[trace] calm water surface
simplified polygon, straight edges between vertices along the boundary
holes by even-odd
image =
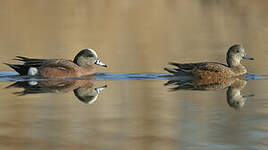
[[[193,1],[177,0],[172,1],[150,0],[120,0],[116,1],[94,0],[84,1],[78,0],[48,1],[24,0],[18,1],[2,0],[0,7],[0,58],[1,62],[11,62],[16,55],[45,58],[63,58],[72,59],[81,48],[92,48],[96,50],[101,60],[109,66],[105,69],[98,67],[98,72],[103,72],[88,80],[69,79],[62,81],[50,81],[17,76],[6,65],[0,65],[0,149],[20,149],[24,150],[49,149],[53,150],[80,149],[109,150],[117,149],[124,150],[176,150],[180,149],[197,150],[263,150],[268,149],[268,95],[267,91],[268,83],[267,77],[268,55],[268,19],[267,12],[268,1],[232,0],[197,0]],[[253,75],[248,75],[247,81],[241,81],[241,93],[244,97],[239,101],[228,101],[228,88],[204,91],[196,90],[184,90],[171,91],[176,85],[163,86],[168,80],[164,75],[163,69],[169,61],[184,62],[215,61],[224,63],[226,51],[231,45],[238,43],[243,44],[248,54],[256,59],[252,61],[244,61],[243,63]]]
[[[16,82],[23,83],[20,87],[10,87],[14,83],[8,82],[2,82],[1,87],[1,93],[5,98],[1,100],[1,119],[0,123],[2,128],[1,135],[1,146],[5,148],[55,149],[60,148],[64,149],[75,148],[104,149],[132,149],[134,144],[137,149],[212,149],[265,149],[267,145],[267,114],[266,110],[268,105],[266,89],[250,88],[251,87],[267,86],[268,83],[261,80],[259,76],[253,75],[249,75],[248,79],[256,78],[260,80],[254,80],[248,81],[247,87],[243,89],[242,94],[247,95],[255,95],[249,97],[241,107],[232,107],[228,104],[226,96],[226,89],[206,91],[181,90],[171,92],[171,88],[163,85],[169,80],[162,74],[97,74],[94,78],[98,80],[60,80],[61,84],[59,85],[58,80],[43,80],[26,78],[26,82]],[[84,101],[75,96],[73,90],[80,86],[82,82],[87,84],[90,89],[94,90],[98,87],[105,87],[99,94],[89,92],[92,97],[87,97],[89,101]],[[1,79],[17,79],[20,81],[25,77],[9,76]],[[76,86],[63,86],[63,83],[75,81]],[[57,82],[58,87],[48,84],[44,84],[44,82]],[[38,85],[30,82],[38,82],[40,88],[28,88]],[[32,90],[37,93],[26,93]],[[14,145],[9,145],[5,143],[11,143]],[[44,94],[38,94],[39,91]],[[43,88],[46,86],[51,88]]]

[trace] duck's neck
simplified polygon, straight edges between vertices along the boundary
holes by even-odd
[[[247,71],[246,67],[245,67],[239,62],[242,60],[238,59],[227,59],[227,63],[228,65],[231,69],[236,75],[242,75],[246,73],[247,73]]]
[[[240,63],[241,61],[241,59],[237,58],[230,57],[232,58],[228,57],[227,56],[226,62],[227,60],[227,63],[230,68],[234,67],[238,67],[243,65]]]
[[[84,77],[86,75],[92,75],[96,73],[96,69],[95,66],[81,66],[80,68],[82,73],[83,73]]]

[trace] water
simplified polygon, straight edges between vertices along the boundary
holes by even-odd
[[[242,92],[249,96],[244,99],[246,100],[238,101],[242,106],[230,103],[225,95],[225,89],[210,89],[210,91],[196,91],[184,89],[172,92],[170,86],[164,86],[164,83],[170,80],[182,81],[182,79],[169,77],[165,74],[123,73],[99,73],[91,79],[41,79],[17,76],[16,73],[8,72],[1,72],[0,81],[19,81],[15,84],[10,84],[3,89],[2,92],[14,93],[8,98],[2,101],[3,122],[5,130],[3,131],[5,142],[20,141],[18,148],[31,146],[31,148],[52,148],[59,147],[68,148],[85,147],[95,149],[106,149],[107,146],[112,149],[123,148],[128,148],[133,144],[138,143],[137,148],[144,149],[152,149],[160,147],[165,149],[185,147],[192,149],[227,149],[231,148],[236,149],[258,149],[265,146],[266,138],[266,127],[265,112],[261,110],[266,108],[267,102],[258,96],[254,95],[253,91]],[[254,82],[255,78],[261,81],[268,77],[252,74],[247,74],[245,82]],[[10,132],[15,132],[22,129],[24,132],[16,134],[10,134]],[[106,85],[97,86],[94,84],[101,85],[104,80]],[[78,90],[83,91],[80,95]],[[74,144],[69,144],[70,140]],[[32,141],[36,144],[32,146]]]
[[[56,149],[96,149],[100,150],[119,149],[164,150],[168,149],[207,150],[263,150],[268,149],[268,122],[267,67],[268,63],[267,22],[267,1],[238,0],[234,1],[222,0],[197,0],[193,1],[177,0],[173,1],[149,0],[127,0],[109,1],[101,0],[75,1],[71,0],[61,1],[38,1],[34,0],[20,1],[14,1],[2,0],[0,7],[0,43],[1,62],[14,63],[13,58],[17,55],[42,58],[61,58],[72,59],[79,50],[85,48],[92,48],[96,50],[101,60],[110,67],[106,68],[97,67],[99,73],[89,79],[77,79],[51,80],[18,76],[7,66],[0,64],[0,149]],[[180,87],[175,90],[177,82],[182,82],[185,78],[174,78],[167,76],[163,68],[168,67],[167,62],[185,62],[215,61],[225,63],[225,53],[232,44],[242,43],[248,54],[256,59],[252,61],[242,61],[250,73],[241,79],[225,81],[229,84],[218,84],[211,86],[199,86],[194,88],[190,85]],[[177,80],[166,86],[169,80]],[[232,93],[239,93],[236,97],[232,97]]]

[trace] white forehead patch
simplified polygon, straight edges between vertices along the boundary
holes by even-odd
[[[97,59],[98,57],[97,53],[92,49],[88,48],[86,49],[89,50]]]

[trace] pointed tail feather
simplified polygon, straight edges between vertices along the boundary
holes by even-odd
[[[167,64],[175,66],[179,68],[180,64],[178,63],[172,62],[170,62]]]
[[[164,70],[174,75],[178,75],[185,76],[191,75],[191,72],[187,71],[188,70],[178,69],[180,68],[176,69],[168,68],[164,68]]]
[[[24,62],[24,63],[32,65],[36,67],[39,66],[48,60],[49,59],[43,59],[29,58],[21,56],[16,56],[16,58],[12,60],[16,60]]]
[[[21,75],[27,75],[27,72],[29,68],[29,66],[17,64],[13,64],[3,63],[6,65],[10,67],[20,74]]]
[[[164,68],[164,70],[170,73],[175,74],[176,72],[176,70],[174,69],[168,68]]]

